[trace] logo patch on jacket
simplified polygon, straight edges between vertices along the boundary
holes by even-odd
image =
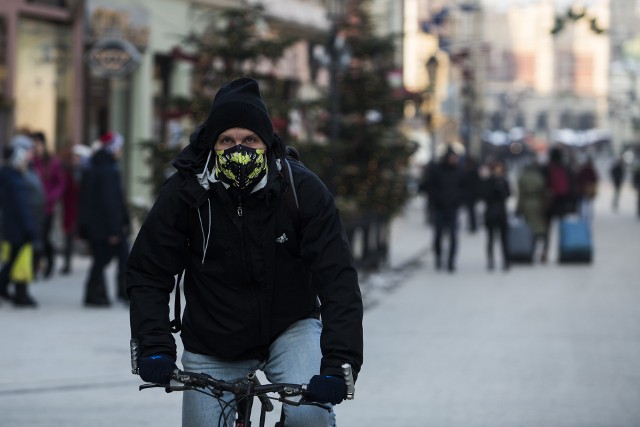
[[[282,244],[289,240],[288,239],[285,232],[282,235],[277,238],[276,237],[276,242]]]

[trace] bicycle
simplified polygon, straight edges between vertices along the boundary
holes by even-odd
[[[319,402],[304,400],[308,395],[307,384],[274,383],[261,385],[254,371],[249,372],[247,376],[238,380],[229,382],[216,379],[207,374],[187,372],[176,369],[172,375],[169,385],[147,383],[139,386],[140,391],[150,388],[165,388],[166,392],[193,390],[210,396],[218,401],[222,408],[217,427],[226,426],[230,416],[236,414],[235,427],[251,427],[251,414],[254,398],[257,397],[261,403],[259,427],[265,427],[266,413],[274,410],[272,400],[280,402],[284,405],[298,406],[307,405],[320,407],[330,412],[333,408]],[[347,400],[353,400],[355,390],[351,366],[343,363],[342,368],[347,388]],[[137,348],[132,347],[132,374],[138,374],[137,361]],[[275,427],[284,427],[285,414],[283,405],[280,416],[280,421],[276,422]],[[224,391],[233,394],[233,398],[229,403],[222,399]],[[302,396],[301,400],[291,400],[292,397]],[[276,394],[280,397],[272,397],[268,393]]]

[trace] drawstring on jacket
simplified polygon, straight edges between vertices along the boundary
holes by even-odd
[[[208,231],[205,239],[204,227],[199,208],[197,209],[203,238],[203,250],[202,265],[204,262],[209,243],[210,238],[211,226],[211,204],[209,199],[207,199],[208,205],[208,215],[209,213],[208,222]]]
[[[211,174],[210,173],[208,169],[208,164],[211,158],[212,154],[212,150],[210,150],[203,170],[202,173],[196,175],[201,186],[207,190],[209,190],[209,179]]]
[[[201,229],[203,240],[203,250],[202,265],[204,262],[208,248],[210,238],[211,226],[211,203],[209,199],[207,199],[208,205],[208,231],[205,237],[204,227],[199,207],[197,208]],[[196,175],[201,186],[207,190],[209,190],[209,180],[210,174],[208,170],[208,164],[211,158],[212,151],[210,150],[202,173]]]

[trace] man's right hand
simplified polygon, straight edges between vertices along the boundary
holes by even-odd
[[[163,354],[158,354],[141,358],[138,362],[139,374],[142,380],[146,382],[167,385],[169,384],[171,375],[172,375],[175,369],[177,369],[175,362],[170,356]]]

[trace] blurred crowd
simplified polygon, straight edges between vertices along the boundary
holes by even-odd
[[[14,136],[4,150],[0,176],[0,239],[1,243],[0,262],[0,299],[8,301],[17,307],[37,307],[37,302],[29,291],[29,285],[36,279],[48,280],[54,274],[71,274],[74,245],[80,239],[85,242],[92,257],[92,265],[85,282],[84,305],[93,307],[110,305],[104,273],[105,268],[114,257],[118,260],[116,283],[116,297],[126,302],[124,287],[124,265],[129,252],[128,236],[130,223],[122,188],[119,160],[123,142],[122,136],[114,132],[106,132],[90,146],[78,145],[61,149],[59,153],[50,152],[44,132],[21,130]],[[63,235],[62,249],[53,244],[54,224],[60,223]]]
[[[41,132],[19,131],[6,146],[0,171],[0,301],[10,302],[17,307],[37,307],[37,302],[29,291],[29,284],[37,280],[47,280],[53,275],[68,275],[73,269],[74,246],[81,242],[92,260],[84,285],[84,305],[88,307],[107,307],[116,299],[127,304],[124,273],[129,250],[130,219],[123,191],[119,163],[123,139],[118,133],[108,131],[90,145],[65,146],[57,153],[49,151],[45,135]],[[531,157],[515,171],[509,171],[509,163],[499,158],[480,161],[466,155],[455,145],[447,145],[438,158],[424,166],[418,190],[426,196],[425,221],[433,230],[433,250],[435,267],[439,270],[456,271],[461,216],[466,217],[466,227],[472,234],[483,228],[486,235],[486,266],[490,271],[500,267],[507,272],[514,262],[548,263],[551,229],[569,217],[576,218],[589,228],[594,218],[594,201],[602,179],[609,179],[614,189],[611,209],[616,212],[619,206],[620,192],[626,177],[630,176],[638,195],[637,213],[640,218],[640,166],[630,167],[621,157],[614,159],[607,171],[609,176],[600,176],[592,158],[585,155],[580,158],[560,148],[551,148],[546,161]],[[105,269],[114,258],[117,262],[113,299],[109,297]],[[53,243],[56,226],[63,234]]]
[[[512,262],[547,263],[549,256],[550,233],[556,223],[561,230],[569,220],[576,222],[586,236],[584,240],[591,239],[589,231],[594,217],[594,200],[598,193],[598,186],[602,179],[610,179],[614,189],[612,208],[614,212],[618,211],[620,192],[625,176],[630,175],[637,194],[637,214],[640,218],[640,164],[627,173],[623,157],[616,158],[610,166],[608,177],[600,177],[593,158],[587,155],[576,156],[574,152],[555,147],[549,150],[547,162],[529,156],[514,175],[508,175],[507,162],[499,158],[487,160],[481,163],[463,153],[455,144],[450,144],[438,158],[424,166],[418,190],[426,196],[425,220],[433,229],[433,247],[435,269],[455,272],[459,241],[460,216],[466,216],[468,230],[474,234],[482,224],[486,232],[486,263],[489,270],[496,269],[495,245],[500,254],[502,270],[509,270]],[[585,247],[586,256],[574,260],[591,262],[592,247]],[[570,229],[569,233],[581,233]],[[584,246],[594,244],[586,241]],[[567,240],[581,240],[572,237]],[[444,241],[448,244],[445,252]]]

